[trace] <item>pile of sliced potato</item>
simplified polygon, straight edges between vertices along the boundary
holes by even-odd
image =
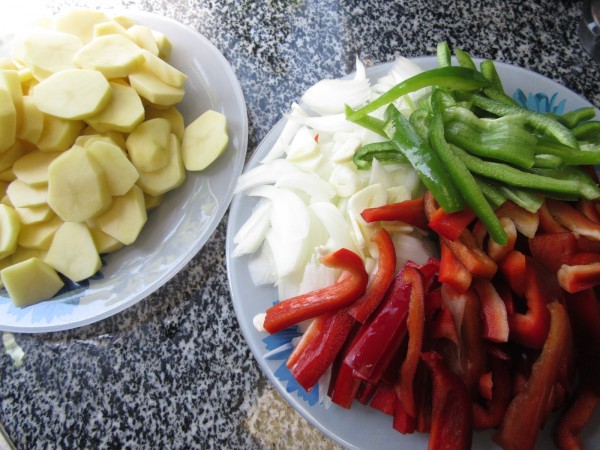
[[[223,152],[228,144],[226,118],[220,113],[209,110],[187,126],[176,105],[184,98],[186,75],[168,63],[171,47],[168,37],[125,16],[110,17],[97,10],[73,9],[50,18],[17,41],[9,58],[0,59],[0,198],[0,278],[16,306],[25,306],[53,297],[64,285],[59,273],[76,282],[94,275],[101,266],[100,255],[134,243],[147,219],[147,211],[160,204],[163,195],[185,182],[186,170],[203,170]]]

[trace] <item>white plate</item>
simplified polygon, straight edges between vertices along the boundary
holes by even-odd
[[[276,288],[254,286],[250,277],[245,258],[232,258],[233,237],[251,213],[256,200],[241,194],[234,196],[230,211],[226,246],[229,282],[236,314],[243,333],[262,370],[287,402],[312,424],[338,443],[349,448],[364,449],[427,449],[428,435],[422,434],[403,435],[392,429],[392,418],[355,401],[349,411],[334,405],[328,408],[316,403],[316,391],[309,395],[298,390],[285,367],[285,359],[267,360],[264,356],[268,350],[264,341],[268,334],[259,332],[253,327],[252,319],[258,313],[264,312],[277,298]],[[507,94],[520,92],[530,107],[544,110],[551,109],[556,113],[593,105],[564,87],[542,76],[511,65],[496,63]],[[284,125],[283,119],[271,131],[259,146],[245,170],[256,166],[270,149],[281,132]],[[597,414],[585,435],[585,444],[591,448],[600,448],[600,418]],[[498,448],[491,440],[491,432],[477,432],[474,437],[473,448]],[[367,74],[373,81],[389,71],[390,62],[367,70]],[[538,440],[538,448],[553,448],[549,425]],[[437,67],[437,60],[433,56],[413,59],[424,68]],[[284,338],[279,340],[279,344],[284,344]]]
[[[187,124],[206,110],[211,109],[221,112],[227,117],[230,140],[229,146],[220,158],[206,170],[200,173],[189,173],[186,182],[179,188],[167,194],[163,203],[149,214],[148,220],[137,241],[132,245],[106,257],[100,273],[79,289],[72,290],[52,300],[21,309],[13,307],[5,291],[0,291],[0,330],[19,332],[43,332],[63,330],[86,325],[113,315],[129,307],[154,292],[171,278],[191,260],[207,241],[224,215],[233,195],[235,181],[243,169],[247,148],[248,131],[246,105],[240,85],[230,65],[219,51],[205,38],[193,30],[175,21],[149,13],[124,11],[139,23],[162,32],[173,42],[173,51],[170,63],[188,75],[184,100],[179,106]]]

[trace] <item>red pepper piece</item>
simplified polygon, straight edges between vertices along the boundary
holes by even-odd
[[[580,252],[575,254],[564,263],[570,265],[585,265],[600,262],[600,253]]]
[[[374,234],[371,240],[378,246],[378,266],[377,271],[372,281],[368,286],[364,294],[355,302],[347,308],[347,312],[359,322],[364,323],[367,319],[375,310],[380,303],[389,287],[394,277],[396,269],[396,254],[394,245],[389,234],[386,230],[382,229]]]
[[[504,217],[511,219],[514,223],[516,228],[520,233],[529,238],[535,236],[539,227],[540,221],[539,212],[535,213],[528,211],[511,201],[506,201],[496,210],[496,214],[499,218]]]
[[[492,372],[488,371],[481,376],[479,382],[479,394],[486,400],[491,400],[492,398],[493,383],[492,376]]]
[[[413,384],[423,345],[425,324],[425,298],[423,278],[420,272],[415,268],[407,266],[404,270],[404,281],[411,286],[409,310],[407,319],[408,335],[408,346],[405,358],[400,370],[400,378],[396,388],[404,410],[411,418],[417,418]]]
[[[497,269],[497,265],[477,244],[470,230],[465,229],[458,240],[453,241],[440,237],[454,254],[457,259],[470,271],[472,275],[487,278],[492,278],[496,273]]]
[[[491,360],[491,367],[490,378],[491,390],[489,398],[486,399],[485,406],[475,402],[473,404],[473,415],[474,429],[480,430],[496,428],[501,422],[505,414],[512,397],[510,368],[508,361],[493,357]]]
[[[439,286],[434,289],[428,291],[426,295],[425,301],[426,315],[427,320],[431,320],[434,316],[442,307],[441,290],[441,286]]]
[[[538,210],[539,220],[539,228],[541,233],[553,233],[568,232],[569,230],[558,222],[553,216],[550,211],[545,201]]]
[[[577,202],[576,208],[580,212],[590,220],[596,223],[600,223],[600,212],[596,209],[597,202],[591,200],[581,199]]]
[[[546,408],[558,373],[561,356],[566,347],[571,333],[568,315],[563,305],[557,302],[553,302],[547,305],[551,318],[549,334],[539,357],[533,365],[531,374],[523,391],[516,395],[511,402],[497,433],[493,440],[505,450],[524,450],[533,449],[540,429],[545,419]]]
[[[272,334],[305,320],[316,317],[326,312],[335,311],[347,306],[359,298],[365,291],[368,281],[368,276],[361,258],[355,253],[347,249],[343,248],[321,258],[321,262],[325,265],[341,269],[348,272],[349,276],[342,275],[341,280],[334,284],[325,288],[316,290],[282,301],[267,309],[264,324],[265,330]]]
[[[583,252],[587,252],[600,253],[600,241],[598,241],[581,236],[577,235],[576,237],[577,247],[578,251]]]
[[[423,277],[424,290],[428,292],[436,288],[439,283],[437,283],[436,275],[437,275],[439,271],[440,261],[436,258],[430,257],[423,265],[419,265],[410,260],[405,264],[412,267],[417,268]]]
[[[432,420],[429,441],[429,449],[470,449],[472,441],[473,419],[471,402],[467,388],[459,376],[452,372],[444,365],[442,357],[435,351],[422,353],[422,358],[432,371],[433,379]]]
[[[513,220],[507,217],[501,217],[499,220],[507,236],[508,241],[507,241],[506,245],[500,245],[492,239],[488,240],[487,251],[488,256],[494,261],[498,262],[507,254],[514,249],[517,239],[517,229]]]
[[[342,362],[337,373],[333,390],[330,396],[332,400],[332,402],[344,408],[349,409],[357,393],[361,383],[361,380],[354,376],[352,368]]]
[[[418,198],[372,208],[368,208],[362,211],[361,215],[364,220],[369,223],[380,221],[400,221],[419,228],[425,230],[427,229],[427,221],[425,217],[423,206],[423,198]]]
[[[324,314],[315,318],[287,362],[287,366],[298,383],[308,392],[313,388],[319,379],[333,363],[346,341],[355,322],[345,311],[337,311]],[[307,343],[302,342],[306,339]]]
[[[581,442],[580,435],[584,428],[596,411],[600,403],[600,396],[592,389],[588,386],[584,385],[576,395],[574,400],[570,406],[561,415],[555,427],[554,434],[554,442],[559,450],[580,450],[584,448]]]
[[[459,344],[457,332],[453,317],[448,307],[445,304],[429,325],[429,336],[433,339],[440,339],[445,338],[457,345]]]
[[[573,232],[568,232],[549,233],[539,234],[529,240],[529,248],[532,256],[554,273],[578,251],[577,237]]]
[[[404,276],[405,266],[395,277],[378,311],[371,321],[364,325],[364,331],[351,346],[344,359],[344,363],[354,370],[355,376],[372,383],[377,383],[383,371],[386,360],[390,359],[396,351],[407,332],[407,322],[412,286],[406,281]]]
[[[438,280],[442,283],[450,284],[457,292],[465,292],[470,287],[472,280],[472,273],[459,261],[443,239],[440,242],[440,262]]]
[[[526,258],[524,254],[517,250],[511,250],[499,263],[499,269],[502,274],[504,279],[516,294],[521,296],[525,293],[526,273]]]
[[[443,208],[439,208],[429,217],[428,226],[438,234],[450,240],[455,240],[459,238],[462,233],[475,219],[477,217],[471,209],[466,209],[452,213],[446,213]]]
[[[396,401],[394,411],[393,428],[397,431],[403,434],[408,434],[412,433],[416,430],[417,422],[416,418],[408,413],[404,407],[401,397],[400,398],[396,396]]]
[[[494,342],[507,342],[509,337],[509,327],[507,313],[505,304],[493,285],[489,279],[477,278],[474,282],[473,286],[479,296],[483,319],[483,337]]]
[[[460,350],[459,348],[460,361],[462,368],[462,376],[464,383],[473,397],[476,395],[480,377],[485,372],[486,366],[486,358],[485,349],[483,341],[483,327],[481,306],[479,298],[474,289],[469,289],[466,293],[462,294],[465,299],[463,318],[460,328],[459,341]]]
[[[573,329],[574,338],[577,350],[580,356],[578,363],[582,379],[600,395],[600,307],[595,291],[591,289],[587,289],[574,294],[568,294],[566,302],[567,308]]]
[[[546,203],[551,214],[559,223],[571,231],[578,233],[580,235],[588,237],[595,240],[600,240],[600,224],[592,221],[570,204],[564,201],[550,199],[546,199]]]
[[[382,412],[387,415],[393,416],[395,409],[397,401],[397,396],[393,386],[387,383],[383,382],[378,384],[370,403],[370,406],[377,410]]]
[[[600,284],[600,261],[588,264],[580,265],[562,265],[557,273],[558,282],[564,290],[570,293],[574,293],[594,287]]]

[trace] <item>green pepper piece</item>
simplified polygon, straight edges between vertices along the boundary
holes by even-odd
[[[588,121],[581,123],[577,125],[573,128],[573,133],[578,140],[588,141],[600,144],[600,121],[594,121]]]
[[[489,81],[484,78],[478,71],[457,66],[450,66],[427,70],[411,77],[397,84],[381,95],[370,103],[357,110],[350,112],[347,108],[346,115],[347,119],[354,122],[368,114],[382,107],[391,103],[404,95],[414,92],[426,87],[435,86],[447,87],[453,89],[471,91],[480,89],[489,85]]]
[[[447,67],[451,66],[451,52],[448,44],[445,40],[437,44],[436,51],[437,60],[440,67]]]
[[[384,142],[378,142],[365,145],[358,150],[353,157],[353,161],[357,168],[361,170],[368,169],[372,166],[372,159],[376,159],[383,164],[408,163],[408,160],[404,154],[390,141],[386,141]]]
[[[572,131],[559,122],[550,117],[524,108],[520,106],[506,104],[477,94],[472,94],[471,99],[474,105],[488,112],[501,117],[512,114],[520,114],[529,125],[543,133],[551,136],[559,142],[570,147],[577,149],[579,148],[579,144]]]
[[[473,176],[480,190],[492,207],[495,210],[508,200],[498,188],[496,184],[494,184],[489,180],[477,176]]]
[[[384,125],[384,121],[380,119],[367,115],[353,120],[347,116],[353,112],[352,108],[347,105],[346,104],[345,109],[347,119],[354,123],[378,134],[385,138],[387,137],[383,129]]]
[[[476,66],[471,56],[468,52],[464,51],[461,49],[456,49],[455,51],[455,55],[460,66],[471,69],[476,70]]]
[[[535,173],[523,171],[506,164],[482,160],[466,152],[458,147],[452,145],[451,148],[454,154],[461,159],[468,169],[475,174],[496,180],[509,185],[523,188],[534,189],[541,193],[546,192],[580,196],[581,183],[577,180],[565,178],[566,179],[559,179]]]
[[[501,245],[506,245],[508,237],[493,209],[479,188],[475,179],[463,162],[453,153],[445,139],[444,134],[443,109],[443,93],[436,88],[432,95],[433,114],[432,121],[429,131],[429,139],[431,147],[443,164],[449,175],[466,202],[486,227],[493,240]]]
[[[568,180],[573,180],[578,183],[580,196],[586,199],[591,200],[596,199],[600,197],[600,188],[585,170],[578,166],[562,166],[558,168],[533,168],[529,170],[534,174],[535,174],[563,181]]]
[[[505,93],[501,79],[496,69],[495,64],[492,60],[487,59],[480,63],[480,70],[482,74],[491,84],[491,88],[501,93]]]
[[[571,129],[575,128],[579,124],[588,120],[594,119],[596,115],[596,111],[594,107],[583,107],[568,112],[562,115],[563,116],[558,116],[558,120],[566,126]]]
[[[591,165],[600,164],[600,145],[596,146],[585,143],[580,143],[580,149],[576,150],[558,143],[541,140],[535,145],[534,150],[536,156],[542,154],[551,155],[560,158],[563,165]]]
[[[556,168],[561,166],[565,163],[562,158],[556,155],[544,153],[536,153],[534,156],[534,163],[532,167],[545,168]]]
[[[449,213],[464,209],[464,200],[454,185],[445,168],[430,147],[427,141],[422,139],[410,123],[397,109],[394,105],[390,104],[386,110],[385,131],[389,138],[394,144],[406,157],[417,173],[424,185],[432,194],[440,206]]]
[[[537,212],[541,206],[544,200],[543,196],[535,192],[529,190],[517,188],[513,186],[509,186],[502,184],[498,184],[498,188],[503,195],[507,196],[505,197],[526,210],[533,213]]]

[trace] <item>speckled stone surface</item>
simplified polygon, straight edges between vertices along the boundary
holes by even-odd
[[[18,449],[184,449],[188,448],[221,449],[337,448],[336,444],[320,433],[284,403],[260,371],[239,330],[228,289],[225,258],[226,216],[206,245],[181,273],[157,292],[125,312],[85,328],[51,334],[14,336],[25,353],[24,363],[17,368],[7,353],[0,354],[0,418]],[[248,157],[287,108],[308,87],[321,78],[341,76],[352,70],[356,54],[370,64],[393,60],[394,56],[433,55],[437,41],[446,40],[478,57],[491,58],[528,68],[559,82],[600,107],[600,63],[592,61],[579,45],[577,31],[581,2],[568,0],[410,0],[391,1],[215,0],[132,1],[31,1],[31,8],[47,7],[52,12],[73,5],[131,8],[149,11],[176,19],[205,35],[227,57],[240,81],[248,107],[249,123]],[[15,5],[29,2],[1,2],[0,14],[17,14]]]

